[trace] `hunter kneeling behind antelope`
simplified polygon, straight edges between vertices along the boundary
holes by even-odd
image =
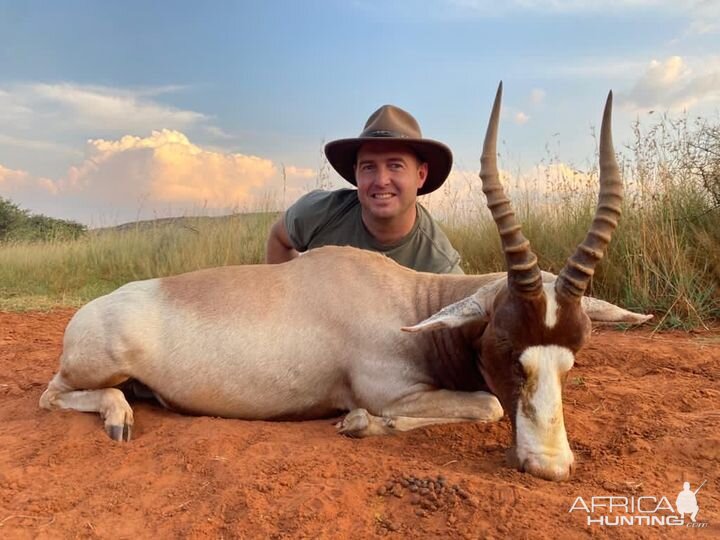
[[[323,247],[285,264],[223,267],[131,283],[80,308],[67,327],[59,369],[39,401],[45,409],[71,409],[101,413],[109,437],[119,441],[130,441],[135,416],[120,387],[143,386],[168,408],[193,414],[245,419],[316,419],[350,411],[337,426],[340,433],[356,437],[393,433],[438,423],[498,421],[506,411],[514,427],[510,462],[521,470],[549,480],[568,479],[574,464],[563,421],[562,386],[578,352],[590,337],[591,321],[640,323],[650,319],[583,294],[618,222],[623,191],[611,141],[611,96],[607,100],[601,127],[599,204],[589,232],[557,277],[541,271],[499,182],[496,149],[502,85],[496,97],[483,148],[480,174],[490,210],[500,232],[508,273],[469,276],[420,273],[403,267],[382,255],[347,247]]]

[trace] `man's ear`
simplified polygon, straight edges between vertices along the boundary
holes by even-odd
[[[418,189],[422,188],[427,178],[429,169],[427,161],[419,164],[418,169],[418,182],[417,187]]]

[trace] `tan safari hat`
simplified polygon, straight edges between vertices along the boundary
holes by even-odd
[[[427,194],[439,188],[445,181],[451,170],[453,159],[451,150],[443,143],[422,137],[420,126],[413,116],[398,107],[391,105],[383,105],[369,117],[361,134],[356,138],[335,140],[326,144],[325,153],[328,160],[335,170],[351,184],[356,185],[354,166],[358,150],[363,143],[380,139],[405,143],[409,145],[428,166],[428,176],[422,188],[418,190],[418,195]]]

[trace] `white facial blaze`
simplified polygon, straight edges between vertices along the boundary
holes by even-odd
[[[530,347],[523,352],[519,359],[529,381],[535,381],[525,389],[527,407],[523,406],[523,398],[518,404],[516,416],[516,450],[521,463],[531,459],[534,466],[561,470],[570,466],[574,460],[567,439],[563,418],[561,376],[574,365],[574,355],[569,349],[553,345]]]
[[[555,282],[544,283],[543,286],[546,300],[545,325],[546,327],[551,329],[556,325],[559,307],[556,300],[555,289]]]

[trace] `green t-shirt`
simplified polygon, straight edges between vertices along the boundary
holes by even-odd
[[[464,273],[460,266],[460,257],[436,222],[432,218],[425,208],[417,203],[417,217],[411,232],[396,244],[388,246],[378,244],[362,223],[360,203],[355,189],[341,189],[333,191],[315,190],[303,196],[285,212],[285,225],[290,239],[295,249],[301,252],[326,245],[347,245],[383,253],[400,264],[418,271],[438,273]]]

